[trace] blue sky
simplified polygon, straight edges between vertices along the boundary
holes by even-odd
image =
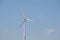
[[[60,0],[0,0],[0,40],[23,40],[23,27],[21,27],[18,31],[17,29],[23,20],[23,14],[21,13],[23,13],[29,18],[33,20],[32,23],[27,23],[27,40],[60,40]]]

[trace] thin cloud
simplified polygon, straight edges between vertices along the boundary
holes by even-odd
[[[48,29],[48,34],[51,34],[55,32],[55,30],[53,29]]]

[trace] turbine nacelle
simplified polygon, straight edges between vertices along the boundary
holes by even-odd
[[[28,22],[27,21],[31,22],[33,20],[27,19],[29,18],[24,17],[24,22]]]

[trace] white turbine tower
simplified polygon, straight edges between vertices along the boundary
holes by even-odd
[[[26,35],[27,31],[26,26],[26,22],[30,21],[31,23],[31,20],[26,18],[25,16],[24,18],[24,36],[23,34],[24,38],[23,36],[24,39],[22,40],[27,40],[27,35],[26,37],[27,33]]]
[[[23,40],[27,40],[27,33],[26,24],[29,20],[29,22],[33,21],[29,19],[24,16],[23,18],[23,22],[21,23],[20,28],[24,23],[24,29],[23,36]]]

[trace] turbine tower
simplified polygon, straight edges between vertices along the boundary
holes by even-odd
[[[21,23],[20,28],[24,23],[24,28],[23,26],[24,30],[23,35],[23,40],[27,40],[27,33],[26,24],[29,20],[29,22],[33,21],[29,19],[24,16],[23,18],[23,22]]]

